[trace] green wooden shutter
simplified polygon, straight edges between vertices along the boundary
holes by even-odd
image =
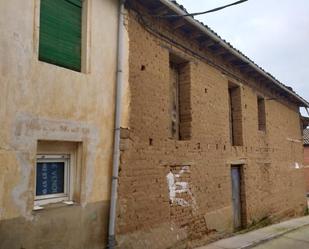
[[[39,51],[39,60],[43,61],[67,68],[77,71],[81,71],[81,36],[82,0],[41,0],[40,17],[40,28]]]

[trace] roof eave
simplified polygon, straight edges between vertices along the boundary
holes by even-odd
[[[227,43],[214,33],[208,29],[202,24],[200,23],[192,17],[190,16],[184,16],[183,18],[188,22],[193,25],[208,36],[235,56],[252,67],[252,68],[275,84],[277,86],[290,95],[297,99],[302,105],[299,106],[308,107],[309,109],[309,102],[302,98],[292,91],[283,85],[277,80],[246,57]],[[179,15],[184,15],[188,14],[185,11],[181,9],[169,0],[158,0],[174,12]]]
[[[304,129],[306,129],[309,125],[309,117],[306,117],[302,116],[301,119]]]

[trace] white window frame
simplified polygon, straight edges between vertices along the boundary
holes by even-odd
[[[35,184],[34,189],[35,193],[34,204],[36,206],[46,205],[47,204],[61,202],[70,201],[72,196],[71,192],[72,188],[71,184],[72,182],[72,170],[71,155],[67,154],[55,155],[54,153],[53,155],[47,154],[37,155],[37,158],[35,166]],[[36,196],[37,172],[37,163],[47,163],[49,162],[64,162],[64,192],[62,193],[56,194],[40,195]]]

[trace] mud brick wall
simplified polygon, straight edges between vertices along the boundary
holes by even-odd
[[[243,165],[243,184],[245,190],[242,194],[245,199],[243,217],[249,225],[266,217],[275,220],[303,214],[305,206],[305,195],[303,171],[296,166],[303,163],[302,144],[294,141],[301,138],[298,108],[287,101],[270,100],[265,102],[267,132],[258,131],[258,115],[257,96],[264,96],[268,99],[278,98],[278,94],[264,88],[252,78],[243,74],[216,57],[206,50],[200,50],[198,46],[181,34],[171,30],[165,25],[153,22],[152,27],[177,41],[214,60],[239,77],[241,81],[231,77],[190,53],[146,30],[136,17],[134,11],[129,11],[127,27],[130,41],[129,72],[129,83],[131,99],[130,105],[129,136],[122,138],[125,145],[122,150],[119,184],[119,195],[117,225],[117,240],[120,248],[190,248],[198,240],[206,240],[220,234],[230,233],[233,229],[233,215],[231,191],[231,165]],[[191,135],[189,140],[182,141],[171,139],[170,90],[169,56],[171,52],[188,61],[190,73]],[[241,113],[243,146],[232,146],[230,141],[229,112],[229,83],[238,84],[241,98]]]
[[[309,146],[305,146],[304,149],[304,157],[305,173],[306,189],[307,193],[309,193]]]
[[[229,89],[229,94],[230,116],[230,125],[231,139],[232,145],[238,146],[242,146],[243,144],[243,134],[242,117],[241,90],[239,86],[235,87],[236,86],[230,86]]]
[[[304,163],[305,165],[309,165],[309,146],[306,145],[304,148]]]
[[[183,63],[179,68],[179,93],[180,121],[180,128],[179,126],[180,132],[180,139],[183,140],[189,140],[191,137],[191,123],[192,119],[191,112],[191,85],[190,64],[188,63]]]

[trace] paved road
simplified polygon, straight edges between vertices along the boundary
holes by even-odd
[[[256,247],[253,248],[256,249],[309,249],[309,226],[307,226],[292,232],[284,235],[278,238],[265,243],[260,245]]]
[[[266,249],[309,249],[309,216],[302,217],[285,221],[281,223],[275,224],[256,230],[246,233],[237,235],[232,237],[217,241],[213,243],[200,248],[201,249],[238,249],[243,248]],[[271,240],[262,244],[259,243],[271,238]],[[259,244],[257,247],[253,247],[254,244]]]

